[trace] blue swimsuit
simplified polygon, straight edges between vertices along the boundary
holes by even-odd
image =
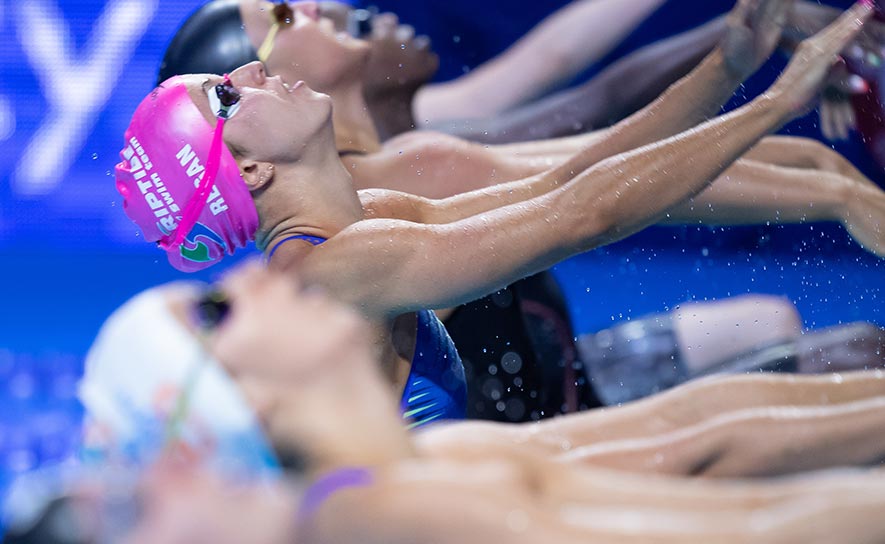
[[[436,314],[429,310],[417,311],[417,332],[410,373],[404,389],[401,401],[401,411],[403,418],[410,421],[409,428],[421,426],[434,421],[448,419],[464,419],[466,410],[466,382],[463,365],[454,344]],[[295,235],[283,239],[275,245],[268,255],[269,260],[282,244],[291,240],[302,240],[315,245],[319,245],[326,241],[322,238],[304,235]]]

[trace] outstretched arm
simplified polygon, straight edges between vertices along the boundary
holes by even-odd
[[[834,406],[802,406],[777,405],[722,414],[676,431],[624,440],[605,441],[577,448],[560,456],[564,460],[612,468],[655,472],[678,475],[700,475],[726,477],[770,476],[849,465],[867,466],[879,463],[885,453],[885,442],[879,437],[885,426],[885,397],[880,397]]]
[[[373,315],[392,315],[419,308],[448,307],[473,298],[529,274],[544,269],[569,256],[625,237],[659,220],[670,208],[699,192],[766,133],[798,115],[815,94],[837,54],[862,25],[872,9],[866,4],[858,4],[824,32],[804,43],[787,69],[768,93],[741,108],[672,138],[599,162],[555,190],[526,202],[497,209],[458,222],[445,225],[424,225],[384,220],[371,220],[354,224],[305,258],[310,280],[324,284]],[[354,264],[342,273],[338,264],[345,258]]]
[[[557,138],[608,127],[649,104],[673,83],[691,71],[719,42],[725,29],[724,17],[720,17],[702,26],[671,38],[647,46],[615,62],[589,81],[575,88],[560,92],[489,118],[448,121],[436,123],[428,127],[480,143],[500,144]]]
[[[661,94],[667,87],[690,71],[720,42],[727,29],[725,17],[719,17],[699,27],[649,45],[615,62],[591,80],[576,88],[560,92],[526,105],[503,112],[492,118],[447,121],[434,124],[431,128],[477,142],[492,144],[502,144],[563,137],[607,127],[644,107]],[[784,41],[794,44],[815,33],[838,17],[840,10],[808,1],[797,1],[785,26]],[[878,52],[878,44],[885,32],[881,24],[876,23],[858,39],[859,52]],[[570,151],[569,141],[561,140],[563,151]]]
[[[449,469],[443,481],[438,471],[384,471],[371,488],[333,498],[332,505],[321,510],[314,523],[315,535],[330,542],[404,543],[418,541],[465,544],[554,542],[565,544],[595,542],[618,544],[646,543],[675,544],[804,542],[811,544],[880,542],[885,534],[885,523],[878,514],[885,503],[881,475],[845,471],[793,480],[756,483],[740,482],[692,482],[681,479],[638,478],[631,474],[590,471],[586,474],[564,474],[586,486],[586,492],[573,498],[551,497],[547,481],[534,482],[540,490],[522,481],[508,482],[501,478],[483,479],[480,467],[466,463]],[[651,489],[652,501],[646,497],[646,488]]]
[[[805,169],[775,166],[771,164],[743,159],[738,161],[703,192],[669,210],[663,222],[671,224],[701,223],[711,225],[729,225],[773,223],[800,223],[818,221],[839,221],[861,246],[880,257],[885,257],[885,191],[866,181],[861,181],[841,174],[814,169]]]
[[[418,93],[413,103],[416,118],[421,122],[448,119],[481,118],[501,112],[532,99],[559,83],[570,78],[605,55],[650,14],[666,0],[635,0],[626,3],[619,0],[581,0],[566,6],[547,18],[502,54],[452,82],[424,86]]]
[[[716,115],[741,83],[769,58],[779,41],[793,0],[763,0],[759,2],[740,0],[725,21],[726,30],[719,45],[693,71],[673,85],[655,101],[616,125],[585,137],[572,137],[562,142],[564,147],[556,154],[576,152],[564,165],[569,169],[582,169],[599,160],[666,138],[690,128]],[[496,148],[507,154],[520,154],[524,148],[531,150],[533,142]]]
[[[575,174],[604,159],[674,135],[714,116],[740,83],[771,54],[779,38],[784,17],[793,0],[763,0],[756,6],[752,0],[740,0],[730,17],[728,38],[688,75],[674,85],[653,103],[614,127],[590,135],[570,137],[565,141],[534,142],[497,147],[468,143],[449,137],[429,139],[421,134],[404,136],[386,143],[382,153],[355,166],[362,188],[368,188],[379,182],[390,188],[390,179],[410,179],[412,187],[418,187],[421,195],[436,198],[524,178],[544,172],[559,164],[559,172]],[[563,161],[563,152],[568,153],[569,160]],[[422,145],[414,146],[417,139]]]

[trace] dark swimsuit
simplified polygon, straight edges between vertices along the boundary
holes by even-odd
[[[587,382],[578,357],[566,303],[551,272],[543,272],[519,281],[490,295],[461,306],[445,321],[445,326],[455,343],[464,364],[468,382],[467,418],[511,422],[527,422],[598,406],[593,390]]]
[[[461,419],[465,417],[467,389],[463,365],[454,344],[442,324],[431,310],[422,310],[417,312],[417,330],[414,355],[412,359],[410,373],[404,389],[401,401],[401,412],[404,418],[410,421],[409,428],[421,426],[434,421],[450,419]],[[268,261],[281,245],[289,241],[296,240],[306,241],[316,246],[326,241],[324,238],[305,235],[294,235],[277,242],[268,255]]]

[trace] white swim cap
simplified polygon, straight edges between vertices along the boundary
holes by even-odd
[[[250,474],[276,473],[278,465],[254,415],[235,384],[194,335],[173,314],[169,305],[170,286],[144,291],[119,308],[105,323],[87,356],[85,374],[80,386],[79,395],[85,407],[84,460],[98,460],[140,465],[148,464],[166,449],[207,463],[226,472]]]

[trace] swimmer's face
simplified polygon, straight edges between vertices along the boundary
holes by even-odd
[[[199,334],[204,344],[237,383],[246,399],[254,410],[275,447],[284,452],[298,431],[293,419],[301,408],[300,402],[317,382],[344,366],[371,364],[374,360],[371,342],[365,322],[353,311],[315,290],[303,289],[291,275],[274,272],[256,264],[241,268],[226,277],[216,288],[224,294],[226,309],[222,320],[212,319],[209,327],[194,320],[200,299],[193,294],[180,291],[170,301],[170,310],[195,334]]]
[[[304,289],[291,275],[272,271],[257,265],[251,265],[239,269],[225,278],[218,286],[229,301],[229,314],[208,337],[213,354],[237,377],[246,374],[268,377],[281,382],[299,381],[322,372],[326,366],[366,360],[371,351],[365,323],[355,312],[331,299],[315,289]]]
[[[304,147],[324,130],[331,131],[331,101],[328,96],[315,92],[302,82],[296,82],[291,85],[285,83],[278,77],[268,77],[260,63],[253,62],[236,70],[229,75],[231,84],[240,95],[237,113],[228,120],[224,129],[224,139],[238,159],[247,159],[277,164],[298,160]],[[216,118],[210,107],[207,93],[224,80],[220,75],[187,75],[185,79],[190,97],[213,126]]]
[[[281,25],[274,40],[273,50],[265,63],[270,74],[281,76],[287,82],[303,80],[320,91],[326,91],[351,78],[359,78],[369,54],[369,46],[361,40],[354,39],[345,32],[337,32],[333,20],[321,16],[318,5],[314,2],[299,2],[290,4],[293,15],[291,24]],[[274,19],[272,15],[273,3],[262,0],[241,0],[240,10],[245,29],[255,49],[259,49],[270,31]]]

